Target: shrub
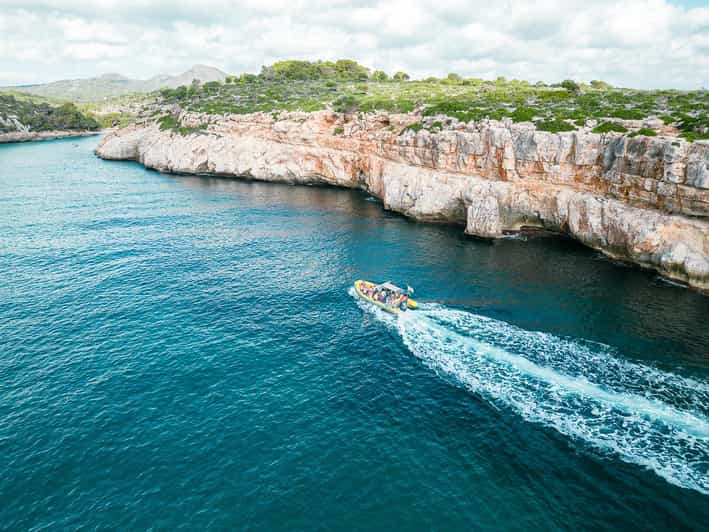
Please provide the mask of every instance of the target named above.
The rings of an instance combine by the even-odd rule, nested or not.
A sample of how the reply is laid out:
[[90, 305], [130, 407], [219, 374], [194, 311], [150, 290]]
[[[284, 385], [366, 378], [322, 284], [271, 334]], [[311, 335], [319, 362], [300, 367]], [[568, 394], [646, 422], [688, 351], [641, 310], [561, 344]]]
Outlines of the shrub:
[[201, 124], [196, 127], [188, 127], [182, 126], [175, 116], [168, 114], [158, 119], [159, 128], [163, 131], [168, 130], [172, 131], [181, 135], [188, 135], [198, 133], [206, 128], [207, 124]]
[[580, 87], [578, 83], [570, 79], [568, 79], [561, 82], [560, 86], [565, 89], [569, 91], [569, 92], [576, 93], [580, 92]]
[[342, 127], [336, 127], [334, 130], [333, 135], [343, 135], [344, 133], [344, 128]]
[[218, 81], [209, 81], [211, 82], [207, 82], [202, 85], [202, 89], [207, 92], [216, 92], [222, 84]]
[[368, 68], [358, 64], [356, 61], [348, 59], [340, 59], [335, 62], [334, 66], [335, 74], [338, 79], [355, 80], [367, 80], [369, 77], [369, 70]]
[[592, 131], [595, 133], [599, 133], [603, 134], [604, 133], [615, 132], [624, 133], [628, 131], [624, 126], [616, 122], [604, 122], [596, 126]]
[[170, 95], [172, 99], [178, 100], [182, 100], [188, 98], [194, 94], [191, 87], [187, 88], [189, 87], [182, 85], [176, 88], [172, 91]]
[[590, 81], [590, 85], [593, 89], [600, 90], [606, 90], [611, 88], [611, 85], [604, 81], [600, 80], [592, 80]]
[[677, 121], [678, 127], [682, 132], [681, 136], [691, 141], [709, 138], [709, 115], [695, 115], [695, 116], [679, 113], [677, 117]]
[[615, 109], [612, 111], [610, 116], [626, 120], [640, 120], [646, 117], [647, 113], [643, 112], [642, 110], [633, 108], [629, 109], [621, 108], [623, 109]]
[[572, 93], [566, 90], [549, 90], [547, 91], [541, 92], [538, 96], [539, 99], [548, 101], [557, 100], [564, 100], [573, 98], [574, 96]]
[[394, 74], [392, 78], [396, 81], [406, 81], [410, 79], [410, 77], [407, 73], [400, 71], [399, 71]]
[[400, 133], [400, 135], [405, 133], [409, 131], [414, 131], [412, 132], [417, 133], [423, 129], [424, 129], [424, 125], [420, 122], [416, 122], [405, 127]]
[[358, 110], [358, 102], [355, 96], [351, 94], [347, 94], [339, 97], [333, 103], [333, 111], [340, 113], [349, 113]]
[[389, 76], [383, 71], [379, 70], [375, 70], [372, 74], [371, 76], [371, 80], [374, 81], [383, 82], [388, 80]]
[[546, 131], [555, 133], [560, 132], [571, 131], [575, 130], [575, 127], [564, 120], [557, 119], [551, 119], [539, 121], [535, 122], [537, 129], [541, 131]]
[[157, 123], [158, 122], [160, 130], [167, 130], [169, 129], [174, 130], [181, 126], [176, 118], [172, 115], [168, 114], [158, 119]]
[[709, 132], [705, 133], [698, 133], [689, 131], [691, 132], [684, 132], [680, 133], [680, 137], [690, 142], [693, 142], [697, 140], [705, 140], [709, 139]]
[[528, 107], [520, 107], [514, 110], [510, 115], [510, 119], [511, 117], [514, 122], [526, 122], [531, 121], [536, 114], [535, 110]]
[[627, 136], [631, 137], [634, 137], [642, 135], [643, 136], [657, 136], [657, 132], [650, 128], [646, 128], [644, 127], [640, 129], [635, 131], [634, 131]]

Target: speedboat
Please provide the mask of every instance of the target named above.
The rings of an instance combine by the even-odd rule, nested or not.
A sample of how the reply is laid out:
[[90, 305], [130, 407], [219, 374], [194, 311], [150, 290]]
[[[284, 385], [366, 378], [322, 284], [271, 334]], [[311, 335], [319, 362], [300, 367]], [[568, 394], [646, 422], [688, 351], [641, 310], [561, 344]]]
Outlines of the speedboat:
[[419, 306], [416, 301], [410, 298], [410, 294], [413, 293], [413, 289], [409, 287], [405, 290], [389, 282], [377, 284], [366, 280], [357, 280], [354, 284], [355, 291], [360, 298], [384, 310], [393, 314], [398, 314], [409, 309], [415, 309]]

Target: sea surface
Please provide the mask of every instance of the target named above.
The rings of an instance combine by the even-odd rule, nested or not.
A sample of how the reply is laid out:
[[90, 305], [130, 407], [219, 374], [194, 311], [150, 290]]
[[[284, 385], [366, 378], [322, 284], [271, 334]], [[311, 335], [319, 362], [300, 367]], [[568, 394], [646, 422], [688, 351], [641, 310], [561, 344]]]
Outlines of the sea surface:
[[[465, 238], [461, 228], [410, 222], [359, 191], [158, 174], [133, 163], [106, 162], [92, 156], [95, 138], [0, 146], [0, 528], [9, 530], [140, 529], [369, 530], [571, 530], [700, 529], [709, 523], [709, 297], [663, 281], [653, 273], [614, 263], [566, 238], [529, 235], [491, 243]], [[354, 299], [349, 286], [358, 278], [413, 285], [423, 309], [392, 318]]]

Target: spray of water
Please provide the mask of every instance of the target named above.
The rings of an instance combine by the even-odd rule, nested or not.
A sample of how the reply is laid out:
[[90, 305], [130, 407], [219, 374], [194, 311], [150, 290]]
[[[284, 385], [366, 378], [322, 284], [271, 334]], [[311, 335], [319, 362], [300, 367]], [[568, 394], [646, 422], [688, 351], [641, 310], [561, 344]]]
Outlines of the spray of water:
[[528, 421], [542, 424], [603, 453], [611, 453], [626, 461], [648, 468], [675, 485], [709, 494], [709, 384], [625, 360], [610, 347], [593, 342], [565, 339], [550, 334], [523, 330], [505, 322], [437, 305], [427, 305], [419, 311], [390, 315], [358, 299], [358, 304], [397, 334], [409, 350], [426, 365], [451, 377], [472, 392], [499, 406], [512, 410]]

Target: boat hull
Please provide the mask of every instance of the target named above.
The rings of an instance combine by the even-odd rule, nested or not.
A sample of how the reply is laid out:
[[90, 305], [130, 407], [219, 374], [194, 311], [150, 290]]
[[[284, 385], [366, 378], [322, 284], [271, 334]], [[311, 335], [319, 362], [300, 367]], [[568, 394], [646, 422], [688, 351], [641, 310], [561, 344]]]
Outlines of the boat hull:
[[[391, 306], [373, 299], [363, 293], [362, 288], [367, 287], [373, 287], [377, 285], [373, 282], [362, 280], [357, 280], [354, 284], [355, 291], [360, 298], [382, 309], [387, 312], [394, 314], [398, 314], [402, 312], [402, 309], [397, 306]], [[407, 301], [407, 305], [409, 309], [414, 309], [418, 307], [417, 302], [409, 298]]]

